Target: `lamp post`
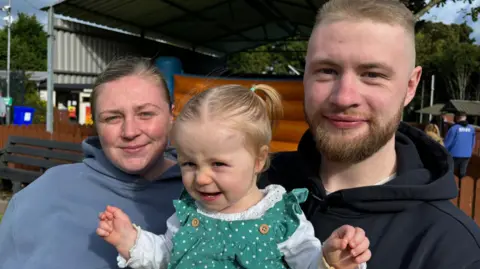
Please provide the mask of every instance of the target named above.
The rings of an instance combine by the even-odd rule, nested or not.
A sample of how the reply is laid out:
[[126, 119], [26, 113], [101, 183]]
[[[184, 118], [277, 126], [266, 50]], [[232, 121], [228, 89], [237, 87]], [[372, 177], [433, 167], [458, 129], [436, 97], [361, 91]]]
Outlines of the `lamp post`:
[[[6, 75], [7, 93], [7, 99], [10, 99], [10, 50], [11, 44], [10, 46], [11, 32], [11, 25], [13, 21], [13, 19], [11, 15], [11, 0], [9, 0], [9, 4], [3, 7], [2, 11], [6, 12], [7, 16], [3, 18], [5, 22], [6, 23], [8, 35], [7, 42], [7, 71]], [[7, 104], [7, 109], [6, 122], [8, 126], [10, 123], [10, 117], [11, 106]]]

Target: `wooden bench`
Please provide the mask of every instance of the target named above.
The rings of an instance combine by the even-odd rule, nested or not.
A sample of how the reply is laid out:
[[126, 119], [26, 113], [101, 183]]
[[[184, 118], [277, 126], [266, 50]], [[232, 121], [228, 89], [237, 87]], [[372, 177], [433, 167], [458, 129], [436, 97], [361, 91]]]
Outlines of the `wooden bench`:
[[14, 136], [10, 136], [5, 147], [0, 153], [0, 177], [3, 181], [8, 180], [12, 182], [12, 189], [14, 193], [20, 191], [23, 187], [32, 182], [41, 175], [48, 169], [52, 167], [68, 163], [73, 163], [82, 161], [83, 157], [81, 145], [80, 143], [61, 142], [57, 141], [40, 139], [28, 137]]

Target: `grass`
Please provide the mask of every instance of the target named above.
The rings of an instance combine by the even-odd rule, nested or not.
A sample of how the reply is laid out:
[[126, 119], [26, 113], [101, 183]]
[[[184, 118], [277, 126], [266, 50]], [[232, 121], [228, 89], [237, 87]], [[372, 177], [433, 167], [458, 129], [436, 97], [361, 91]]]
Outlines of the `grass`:
[[0, 223], [2, 218], [2, 216], [4, 215], [0, 214]]

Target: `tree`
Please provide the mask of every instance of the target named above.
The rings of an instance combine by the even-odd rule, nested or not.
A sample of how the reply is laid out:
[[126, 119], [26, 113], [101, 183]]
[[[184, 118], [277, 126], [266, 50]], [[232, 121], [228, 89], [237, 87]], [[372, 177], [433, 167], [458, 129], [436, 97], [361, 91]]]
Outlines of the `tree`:
[[[35, 15], [30, 16], [19, 12], [18, 19], [11, 26], [11, 70], [43, 71], [47, 69], [47, 35], [39, 21], [37, 19]], [[7, 57], [7, 29], [5, 26], [0, 32], [0, 66], [6, 67]]]
[[298, 70], [303, 70], [304, 66], [304, 53], [306, 50], [307, 42], [300, 40], [292, 39], [285, 42], [278, 42], [261, 46], [247, 52], [243, 52], [232, 55], [228, 60], [228, 68], [234, 73], [241, 73], [270, 74], [283, 75], [292, 74], [292, 71], [288, 68], [288, 64]]
[[[19, 12], [18, 19], [11, 26], [11, 63], [10, 86], [10, 94], [13, 99], [13, 106], [27, 106], [32, 107], [36, 110], [33, 121], [35, 123], [41, 123], [45, 121], [46, 103], [40, 99], [34, 82], [28, 80], [28, 75], [25, 75], [25, 71], [43, 71], [47, 69], [47, 35], [43, 29], [43, 27], [34, 15], [30, 16]], [[7, 31], [6, 27], [0, 30], [0, 68], [6, 70], [7, 60]], [[4, 93], [6, 97], [6, 83], [4, 79], [0, 82], [0, 88]]]
[[[424, 68], [424, 77], [428, 77], [433, 74], [442, 81], [443, 85], [437, 83], [436, 88], [448, 93], [443, 96], [447, 99], [468, 99], [474, 96], [474, 92], [470, 94], [470, 90], [474, 89], [472, 81], [472, 75], [478, 70], [479, 64], [479, 47], [473, 43], [475, 40], [470, 38], [470, 34], [474, 31], [466, 23], [447, 25], [442, 23], [424, 22], [420, 22], [416, 36], [417, 64]], [[442, 95], [442, 91], [435, 90], [438, 92]]]
[[449, 2], [459, 2], [468, 3], [470, 7], [470, 10], [463, 10], [466, 16], [470, 16], [473, 21], [477, 21], [480, 10], [480, 6], [471, 6], [476, 0], [431, 0], [427, 1], [423, 0], [400, 0], [415, 14], [415, 18], [418, 20], [424, 15], [429, 12], [432, 8], [437, 7], [443, 7]]
[[453, 45], [462, 43], [473, 44], [475, 40], [470, 38], [473, 29], [466, 24], [454, 24], [448, 25], [440, 23], [420, 21], [417, 26], [416, 40], [417, 64], [420, 65], [430, 71], [436, 69], [438, 57], [437, 54], [441, 53], [449, 47], [453, 46]]
[[438, 65], [438, 70], [444, 80], [445, 80], [450, 97], [453, 99], [465, 100], [470, 98], [469, 93], [469, 87], [472, 86], [471, 81], [472, 74], [480, 68], [479, 60], [480, 50], [477, 45], [466, 43], [460, 43], [452, 46], [448, 46], [442, 51], [438, 53], [434, 56]]

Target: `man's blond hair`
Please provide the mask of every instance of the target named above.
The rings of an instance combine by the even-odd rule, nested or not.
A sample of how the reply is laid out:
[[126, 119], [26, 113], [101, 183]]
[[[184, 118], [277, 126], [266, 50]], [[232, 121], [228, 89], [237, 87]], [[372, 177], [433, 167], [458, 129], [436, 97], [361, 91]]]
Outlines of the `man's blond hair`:
[[408, 33], [414, 35], [415, 30], [414, 29], [416, 20], [413, 14], [403, 3], [398, 0], [330, 0], [322, 6], [317, 15], [315, 25], [343, 20], [370, 20], [370, 21], [402, 26]]
[[378, 23], [384, 23], [389, 25], [402, 27], [410, 38], [413, 45], [414, 62], [415, 60], [415, 26], [416, 20], [414, 15], [403, 3], [398, 0], [330, 0], [321, 7], [316, 17], [315, 27], [324, 24], [347, 20], [359, 21], [366, 20]]

